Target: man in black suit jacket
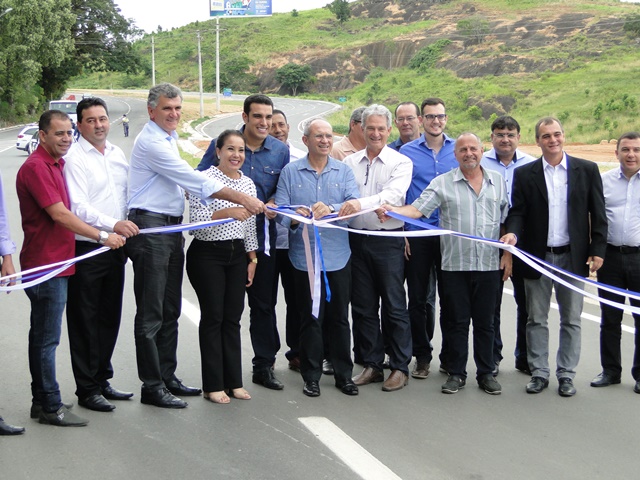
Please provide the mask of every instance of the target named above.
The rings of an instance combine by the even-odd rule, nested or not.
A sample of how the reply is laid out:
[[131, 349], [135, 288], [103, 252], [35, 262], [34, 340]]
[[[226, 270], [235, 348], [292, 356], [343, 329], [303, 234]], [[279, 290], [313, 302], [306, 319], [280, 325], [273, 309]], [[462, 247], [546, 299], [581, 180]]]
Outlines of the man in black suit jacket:
[[[535, 130], [537, 143], [542, 151], [542, 157], [516, 171], [513, 190], [513, 205], [506, 222], [506, 234], [502, 239], [505, 243], [516, 244], [524, 251], [577, 275], [587, 276], [589, 271], [594, 272], [602, 265], [606, 249], [607, 225], [601, 177], [596, 163], [568, 156], [563, 150], [564, 132], [559, 120], [546, 116], [537, 122]], [[558, 393], [562, 396], [572, 397], [576, 392], [573, 381], [580, 354], [581, 334], [580, 318], [583, 302], [582, 295], [524, 265], [522, 273], [525, 280], [528, 316], [527, 329], [527, 355], [532, 378], [526, 388], [528, 393], [539, 393], [548, 386], [550, 373], [548, 358], [548, 316], [552, 287], [554, 287], [560, 312], [560, 337], [556, 373], [559, 383]], [[564, 278], [571, 283], [579, 285], [582, 283]]]

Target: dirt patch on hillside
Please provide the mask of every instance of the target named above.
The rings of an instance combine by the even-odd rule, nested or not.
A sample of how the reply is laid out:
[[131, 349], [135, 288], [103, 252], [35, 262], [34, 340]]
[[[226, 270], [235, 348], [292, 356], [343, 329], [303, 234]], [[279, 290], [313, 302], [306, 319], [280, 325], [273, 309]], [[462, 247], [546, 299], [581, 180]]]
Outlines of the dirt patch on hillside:
[[[615, 155], [616, 142], [611, 143], [594, 145], [574, 143], [565, 144], [565, 151], [571, 155], [603, 164], [603, 168], [615, 166], [617, 162]], [[540, 150], [538, 146], [534, 144], [522, 144], [518, 147], [525, 152], [536, 157], [540, 156]], [[488, 148], [491, 148], [491, 144], [488, 144]]]

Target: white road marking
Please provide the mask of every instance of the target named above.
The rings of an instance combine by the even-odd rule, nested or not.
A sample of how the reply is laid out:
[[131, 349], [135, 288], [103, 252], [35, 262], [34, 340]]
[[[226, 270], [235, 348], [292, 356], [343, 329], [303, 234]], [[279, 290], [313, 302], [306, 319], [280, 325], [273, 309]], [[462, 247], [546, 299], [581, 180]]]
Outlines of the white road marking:
[[327, 418], [323, 417], [304, 417], [298, 419], [302, 424], [359, 476], [364, 480], [401, 480], [401, 478], [394, 473]]
[[[590, 314], [582, 312], [581, 318], [592, 321], [596, 323], [600, 324], [601, 320], [600, 317]], [[622, 331], [634, 334], [635, 332], [635, 328], [622, 324]], [[507, 293], [513, 297], [513, 290], [504, 288], [503, 292]], [[551, 302], [551, 308], [556, 309], [554, 310], [559, 310], [558, 304]]]
[[188, 319], [198, 327], [200, 320], [200, 312], [199, 308], [194, 305], [185, 298], [183, 296], [182, 301], [182, 314], [187, 316]]

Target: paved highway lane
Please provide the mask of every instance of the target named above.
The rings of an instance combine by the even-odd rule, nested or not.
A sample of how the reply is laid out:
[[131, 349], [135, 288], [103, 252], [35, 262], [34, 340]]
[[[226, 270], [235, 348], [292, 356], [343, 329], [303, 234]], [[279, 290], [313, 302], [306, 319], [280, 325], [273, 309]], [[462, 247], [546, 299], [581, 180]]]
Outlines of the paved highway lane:
[[[271, 97], [274, 103], [275, 108], [284, 112], [291, 127], [289, 136], [289, 140], [296, 146], [306, 152], [306, 148], [301, 140], [303, 127], [304, 123], [312, 118], [327, 116], [342, 107], [325, 101], [302, 100], [287, 98]], [[230, 128], [238, 129], [243, 125], [241, 113], [236, 113], [223, 116], [204, 123], [197, 128], [198, 131], [215, 139], [223, 130]], [[244, 100], [244, 96], [234, 96], [232, 98], [240, 101]]]
[[[283, 347], [278, 355], [275, 372], [285, 385], [284, 391], [270, 391], [251, 383], [250, 367], [252, 354], [247, 309], [242, 320], [244, 380], [253, 398], [249, 401], [232, 400], [229, 405], [215, 405], [196, 396], [185, 410], [164, 410], [140, 404], [133, 335], [134, 302], [131, 267], [128, 271], [121, 334], [113, 360], [116, 373], [113, 385], [137, 393], [131, 401], [118, 403], [113, 413], [98, 413], [74, 407], [91, 422], [86, 428], [65, 429], [41, 425], [28, 418], [30, 402], [27, 344], [29, 304], [23, 291], [0, 296], [0, 360], [3, 364], [0, 392], [0, 414], [10, 422], [28, 427], [22, 437], [0, 437], [0, 478], [22, 479], [41, 478], [59, 479], [110, 478], [232, 478], [298, 480], [307, 479], [401, 478], [407, 480], [442, 479], [556, 479], [637, 478], [637, 446], [640, 421], [636, 413], [640, 396], [632, 392], [629, 364], [633, 347], [631, 334], [623, 332], [623, 384], [598, 390], [587, 386], [591, 378], [600, 371], [597, 322], [583, 320], [583, 352], [576, 379], [577, 395], [571, 399], [557, 396], [555, 379], [541, 395], [527, 395], [523, 389], [529, 378], [513, 369], [515, 307], [511, 296], [505, 296], [503, 311], [503, 334], [506, 357], [501, 367], [502, 396], [489, 396], [477, 388], [473, 379], [474, 366], [469, 361], [470, 378], [466, 388], [454, 396], [439, 393], [446, 376], [437, 372], [437, 361], [432, 364], [433, 373], [426, 381], [413, 380], [400, 392], [383, 393], [379, 384], [362, 387], [358, 397], [347, 397], [334, 388], [330, 377], [323, 377], [321, 398], [304, 397], [300, 375], [288, 369]], [[197, 329], [197, 299], [185, 275], [184, 289], [185, 307], [181, 318], [178, 374], [188, 385], [200, 385], [200, 365]], [[14, 239], [19, 247], [22, 241], [15, 187], [15, 173], [27, 156], [11, 147], [17, 131], [0, 131], [0, 161]], [[132, 133], [124, 140], [119, 125], [112, 127], [111, 140], [129, 152], [134, 138], [146, 120], [143, 100], [108, 99], [113, 120], [131, 106]], [[58, 378], [65, 401], [76, 401], [65, 329], [58, 352]], [[301, 419], [324, 417], [340, 430], [309, 430]], [[552, 351], [557, 347], [557, 310], [551, 311]], [[281, 298], [277, 308], [281, 335], [284, 344], [284, 305]], [[597, 317], [599, 307], [586, 303], [584, 312]], [[440, 338], [435, 338], [437, 356]]]

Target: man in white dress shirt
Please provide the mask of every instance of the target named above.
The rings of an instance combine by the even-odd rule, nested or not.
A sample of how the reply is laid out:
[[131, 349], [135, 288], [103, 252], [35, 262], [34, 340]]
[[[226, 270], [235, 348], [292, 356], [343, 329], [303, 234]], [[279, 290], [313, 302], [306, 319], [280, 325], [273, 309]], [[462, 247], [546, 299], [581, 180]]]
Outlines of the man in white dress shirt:
[[[598, 273], [598, 280], [603, 283], [636, 292], [640, 290], [640, 132], [628, 132], [620, 137], [617, 143], [616, 155], [621, 167], [606, 172], [602, 177], [608, 227], [606, 260]], [[601, 303], [600, 351], [602, 372], [592, 380], [591, 387], [603, 387], [621, 383], [621, 329], [623, 310]], [[635, 348], [631, 372], [635, 382], [634, 391], [640, 394], [640, 315], [634, 314], [635, 334]], [[599, 296], [621, 303], [625, 301], [624, 296], [601, 290]], [[633, 306], [640, 306], [639, 300], [629, 300]]]
[[[364, 370], [353, 379], [357, 386], [383, 381], [383, 365], [385, 349], [381, 328], [382, 320], [389, 350], [390, 375], [383, 383], [383, 391], [396, 391], [408, 384], [408, 365], [412, 355], [411, 331], [404, 285], [404, 237], [378, 236], [373, 234], [349, 233], [352, 256], [352, 306], [354, 351], [357, 359], [365, 365]], [[368, 209], [385, 203], [398, 206], [404, 204], [407, 190], [411, 182], [413, 165], [410, 159], [387, 146], [392, 120], [391, 112], [384, 106], [374, 104], [364, 110], [362, 117], [366, 148], [345, 158], [344, 162], [353, 169], [361, 196], [359, 200], [348, 200], [340, 209], [339, 216], [355, 213], [359, 208]], [[389, 230], [402, 231], [403, 221], [392, 219], [382, 225], [373, 211], [353, 218], [349, 227], [370, 231]], [[381, 302], [383, 315], [379, 315]]]
[[[125, 400], [132, 397], [133, 393], [118, 391], [108, 383], [114, 374], [111, 361], [120, 326], [126, 257], [124, 249], [116, 249], [94, 256], [76, 265], [76, 272], [68, 281], [67, 317], [72, 365], [76, 384], [76, 394], [81, 406], [96, 411], [108, 412], [116, 408], [109, 400]], [[114, 232], [129, 239], [140, 231], [134, 223], [126, 220], [127, 183], [129, 165], [122, 150], [107, 140], [110, 124], [106, 103], [101, 98], [93, 97], [81, 101], [77, 107], [77, 127], [80, 133], [79, 141], [73, 144], [65, 158], [66, 164], [64, 172], [71, 203], [71, 211], [84, 222], [100, 230], [102, 235]], [[76, 234], [76, 256], [84, 255], [103, 246], [94, 239]]]

